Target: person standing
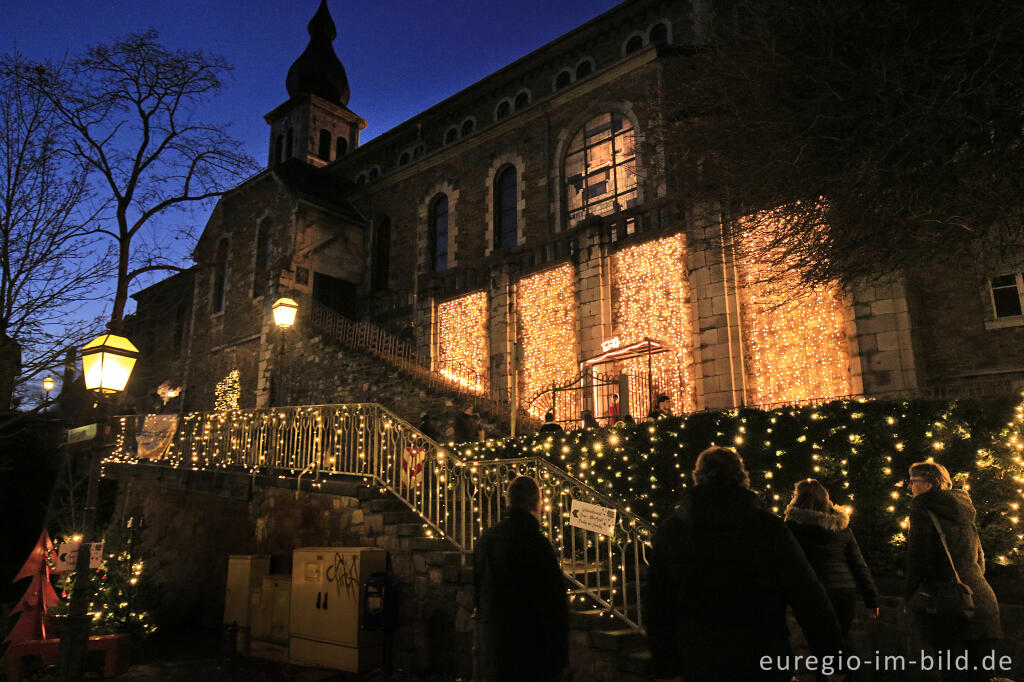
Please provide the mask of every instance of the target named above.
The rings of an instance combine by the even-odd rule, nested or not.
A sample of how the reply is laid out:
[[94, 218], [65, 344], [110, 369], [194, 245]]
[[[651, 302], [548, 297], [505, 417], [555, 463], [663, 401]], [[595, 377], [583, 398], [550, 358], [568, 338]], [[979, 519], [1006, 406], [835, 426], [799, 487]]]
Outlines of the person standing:
[[474, 553], [475, 602], [479, 619], [482, 679], [488, 682], [552, 682], [559, 679], [568, 661], [568, 604], [563, 578], [553, 547], [540, 530], [541, 494], [536, 481], [528, 476], [519, 476], [510, 483], [507, 495], [507, 515], [500, 523], [484, 532], [477, 543]]
[[611, 403], [609, 406], [607, 416], [609, 427], [619, 421], [621, 408], [619, 401], [619, 393], [613, 393]]
[[683, 490], [678, 510], [657, 529], [649, 567], [646, 606], [648, 636], [655, 678], [705, 682], [769, 680], [788, 681], [793, 673], [786, 617], [787, 606], [791, 606], [814, 655], [834, 655], [843, 645], [838, 622], [822, 586], [797, 543], [781, 519], [762, 508], [755, 494], [749, 490], [749, 477], [739, 454], [730, 448], [712, 447], [699, 454], [693, 476], [695, 484]]
[[457, 414], [453, 424], [454, 430], [453, 438], [455, 443], [464, 443], [478, 440], [479, 432], [479, 428], [474, 417], [473, 406], [469, 403], [461, 413]]
[[648, 420], [657, 420], [665, 417], [672, 416], [671, 403], [671, 397], [663, 394], [658, 396], [655, 407], [648, 415]]
[[548, 411], [545, 415], [545, 419], [543, 423], [538, 429], [538, 433], [562, 433], [564, 430], [562, 426], [558, 423], [555, 420], [553, 412]]
[[811, 566], [826, 590], [838, 618], [842, 635], [846, 636], [855, 617], [858, 591], [866, 607], [877, 620], [879, 614], [878, 595], [871, 572], [863, 558], [856, 540], [849, 526], [849, 516], [845, 511], [833, 505], [825, 487], [815, 479], [805, 479], [796, 484], [793, 497], [784, 514], [786, 524], [800, 545]]
[[[967, 652], [971, 667], [980, 666], [982, 657], [991, 652], [1002, 635], [998, 602], [984, 575], [986, 562], [975, 522], [976, 512], [967, 490], [953, 489], [949, 473], [942, 465], [932, 462], [917, 462], [909, 468], [909, 486], [913, 496], [907, 547], [907, 564], [904, 594], [908, 602], [920, 587], [931, 591], [937, 584], [954, 580], [954, 572], [973, 591], [974, 616], [915, 613], [915, 623], [924, 642], [934, 650], [951, 651], [953, 658]], [[942, 680], [988, 680], [991, 675], [983, 670], [941, 672]], [[943, 535], [947, 549], [943, 545]]]
[[431, 415], [427, 412], [421, 413], [421, 418], [418, 430], [429, 438], [436, 442], [440, 442], [441, 436], [439, 430], [433, 421]]

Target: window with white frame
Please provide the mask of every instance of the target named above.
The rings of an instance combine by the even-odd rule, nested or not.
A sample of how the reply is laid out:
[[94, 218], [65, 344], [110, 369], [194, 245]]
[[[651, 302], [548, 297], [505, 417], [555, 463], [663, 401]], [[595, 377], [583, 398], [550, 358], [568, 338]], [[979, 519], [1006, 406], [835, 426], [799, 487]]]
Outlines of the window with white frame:
[[1024, 281], [1021, 273], [1002, 275], [990, 278], [989, 287], [994, 316], [997, 321], [1009, 318], [1021, 318], [1024, 314]]
[[565, 161], [566, 195], [569, 223], [574, 224], [588, 215], [607, 215], [634, 206], [637, 201], [637, 189], [634, 127], [629, 119], [618, 113], [610, 112], [599, 115], [587, 122], [569, 144]]

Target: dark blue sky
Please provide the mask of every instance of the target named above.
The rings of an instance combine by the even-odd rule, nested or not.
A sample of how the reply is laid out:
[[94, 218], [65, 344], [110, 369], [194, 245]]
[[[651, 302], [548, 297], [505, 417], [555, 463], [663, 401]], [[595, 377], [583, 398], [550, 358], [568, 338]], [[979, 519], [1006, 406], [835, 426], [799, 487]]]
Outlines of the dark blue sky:
[[[339, 32], [334, 48], [347, 70], [352, 93], [350, 108], [368, 121], [364, 142], [616, 5], [619, 0], [512, 0], [508, 2], [456, 0], [327, 0]], [[267, 128], [261, 117], [286, 100], [285, 72], [309, 41], [306, 26], [320, 0], [226, 2], [222, 0], [121, 0], [33, 0], [25, 2], [1, 1], [0, 6], [0, 52], [10, 51], [15, 45], [32, 58], [55, 57], [119, 35], [153, 26], [168, 47], [208, 50], [223, 56], [235, 67], [232, 79], [207, 115], [212, 120], [232, 120], [236, 135], [244, 141], [249, 152], [262, 163], [266, 158]]]

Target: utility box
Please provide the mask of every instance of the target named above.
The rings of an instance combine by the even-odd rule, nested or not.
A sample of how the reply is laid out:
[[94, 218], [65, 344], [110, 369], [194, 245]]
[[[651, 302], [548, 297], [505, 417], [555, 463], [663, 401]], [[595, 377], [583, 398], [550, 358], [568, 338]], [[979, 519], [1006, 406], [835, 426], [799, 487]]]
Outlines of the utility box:
[[352, 547], [329, 547], [325, 548], [299, 548], [294, 551], [291, 589], [289, 659], [292, 664], [318, 666], [351, 672], [363, 672], [381, 666], [383, 653], [383, 632], [369, 631], [361, 627], [364, 610], [363, 582], [372, 574], [386, 570], [386, 552], [378, 548]]
[[272, 575], [263, 578], [258, 607], [254, 602], [252, 616], [250, 651], [251, 656], [284, 663], [288, 663], [288, 650], [290, 621], [291, 575]]
[[224, 625], [236, 624], [240, 629], [251, 627], [252, 602], [254, 598], [258, 600], [263, 580], [269, 573], [270, 557], [266, 555], [229, 555], [225, 600]]

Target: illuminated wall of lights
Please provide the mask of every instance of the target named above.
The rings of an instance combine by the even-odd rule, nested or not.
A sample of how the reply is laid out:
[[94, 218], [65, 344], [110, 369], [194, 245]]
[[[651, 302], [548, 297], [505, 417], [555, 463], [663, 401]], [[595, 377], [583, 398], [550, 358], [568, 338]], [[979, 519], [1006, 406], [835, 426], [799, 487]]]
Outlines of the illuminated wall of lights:
[[215, 390], [214, 411], [220, 412], [239, 409], [239, 403], [241, 391], [240, 386], [240, 375], [239, 370], [234, 369], [224, 378], [216, 383]]
[[489, 358], [487, 326], [487, 294], [481, 291], [438, 304], [438, 340], [437, 369], [448, 378], [472, 390], [483, 391], [487, 385]]
[[[667, 343], [676, 351], [652, 356], [651, 370], [655, 392], [669, 394], [673, 399], [673, 412], [695, 410], [694, 384], [692, 371], [690, 294], [687, 270], [685, 264], [685, 243], [683, 235], [677, 235], [619, 251], [612, 257], [613, 305], [614, 325], [623, 344], [633, 343], [647, 337]], [[623, 371], [646, 382], [648, 366], [646, 357], [623, 362]], [[631, 406], [637, 416], [644, 416], [649, 406]]]
[[844, 321], [845, 305], [837, 287], [819, 287], [801, 291], [795, 272], [775, 273], [752, 256], [742, 255], [762, 252], [771, 233], [772, 221], [769, 214], [759, 214], [744, 220], [754, 229], [745, 231], [739, 250], [741, 261], [739, 271], [741, 320], [744, 343], [744, 359], [748, 383], [748, 404], [794, 402], [851, 394], [849, 354]]
[[[525, 408], [535, 395], [545, 389], [550, 389], [553, 383], [563, 386], [579, 373], [576, 344], [575, 303], [575, 273], [570, 263], [521, 279], [517, 285], [516, 300], [518, 315], [518, 338], [524, 352], [520, 380], [520, 402]], [[541, 418], [546, 408], [536, 404], [528, 409]], [[569, 415], [555, 415], [563, 419]]]

